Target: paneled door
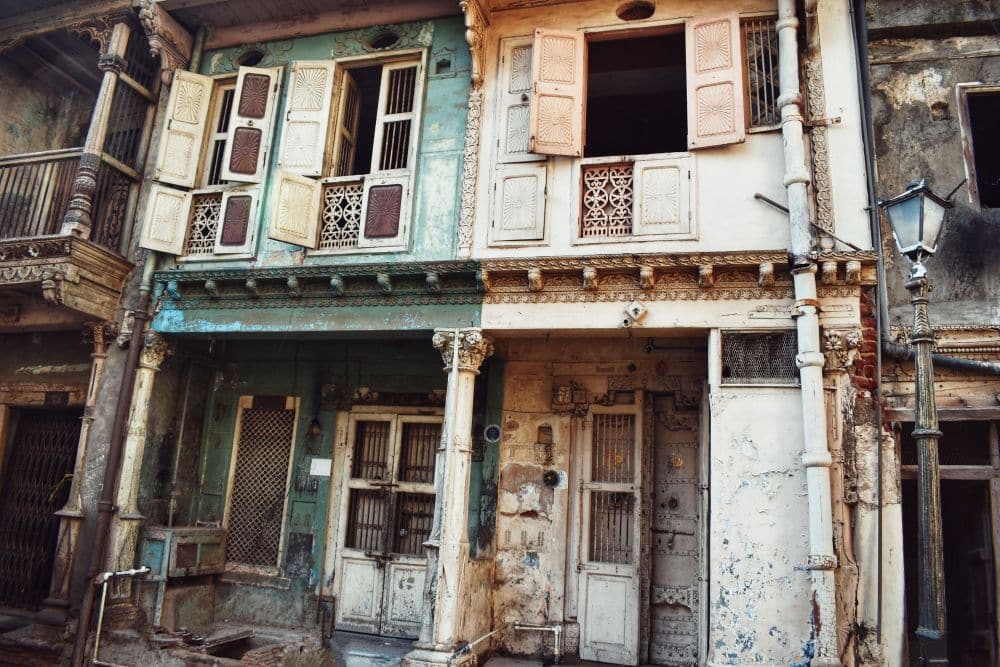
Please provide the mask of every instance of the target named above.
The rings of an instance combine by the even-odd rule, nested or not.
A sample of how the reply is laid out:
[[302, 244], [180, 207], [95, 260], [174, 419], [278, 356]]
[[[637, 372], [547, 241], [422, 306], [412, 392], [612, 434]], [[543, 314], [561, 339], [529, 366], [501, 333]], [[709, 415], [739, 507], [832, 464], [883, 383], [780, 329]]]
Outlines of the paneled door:
[[341, 511], [339, 592], [337, 610], [337, 628], [399, 638], [417, 638], [420, 629], [426, 561], [423, 544], [430, 535], [434, 504], [434, 477], [436, 453], [441, 433], [441, 417], [384, 414], [351, 415], [348, 432], [349, 450], [345, 466], [346, 479]]
[[593, 406], [590, 417], [580, 421], [578, 468], [580, 475], [580, 540], [579, 551], [580, 659], [629, 665], [638, 664], [639, 632], [639, 544], [642, 393], [636, 392], [636, 404], [604, 407]]

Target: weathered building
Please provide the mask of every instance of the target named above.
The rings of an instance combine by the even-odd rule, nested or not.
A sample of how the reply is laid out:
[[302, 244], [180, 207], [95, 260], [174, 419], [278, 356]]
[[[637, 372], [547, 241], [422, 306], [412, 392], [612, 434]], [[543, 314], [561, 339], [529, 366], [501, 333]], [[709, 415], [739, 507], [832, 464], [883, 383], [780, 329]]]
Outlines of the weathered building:
[[[936, 403], [943, 435], [940, 444], [942, 522], [948, 650], [952, 664], [996, 664], [998, 658], [998, 577], [1000, 538], [997, 492], [998, 347], [998, 261], [994, 249], [1000, 238], [997, 117], [1000, 112], [1000, 59], [997, 30], [1000, 7], [994, 2], [931, 4], [871, 0], [867, 5], [873, 157], [876, 177], [871, 185], [878, 197], [887, 199], [903, 191], [911, 180], [925, 179], [938, 194], [952, 197], [954, 208], [949, 210], [937, 254], [926, 262], [931, 286], [929, 313], [936, 340], [934, 363]], [[905, 347], [914, 316], [905, 284], [910, 262], [899, 254], [884, 220], [881, 241], [884, 255], [886, 307], [882, 314], [882, 334], [888, 352], [881, 366], [885, 421], [895, 434], [896, 447], [887, 451], [883, 463], [886, 476], [883, 552], [891, 559], [884, 569], [883, 626], [897, 648], [892, 657], [899, 664], [907, 647], [911, 662], [919, 656], [916, 638], [918, 594], [916, 448], [912, 434], [914, 417], [914, 369]]]

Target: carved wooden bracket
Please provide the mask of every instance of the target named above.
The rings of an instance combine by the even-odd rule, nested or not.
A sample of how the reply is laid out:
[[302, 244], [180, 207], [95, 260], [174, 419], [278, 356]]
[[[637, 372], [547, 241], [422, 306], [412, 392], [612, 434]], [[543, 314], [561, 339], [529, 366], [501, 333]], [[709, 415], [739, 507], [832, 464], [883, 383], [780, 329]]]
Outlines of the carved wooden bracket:
[[466, 32], [465, 36], [470, 50], [471, 62], [471, 85], [475, 88], [479, 88], [482, 84], [485, 59], [485, 32], [489, 22], [488, 15], [478, 0], [461, 0], [460, 5], [465, 17]]
[[139, 19], [148, 40], [152, 55], [159, 57], [162, 81], [169, 86], [173, 70], [186, 68], [189, 64], [193, 45], [193, 37], [154, 0], [137, 0]]

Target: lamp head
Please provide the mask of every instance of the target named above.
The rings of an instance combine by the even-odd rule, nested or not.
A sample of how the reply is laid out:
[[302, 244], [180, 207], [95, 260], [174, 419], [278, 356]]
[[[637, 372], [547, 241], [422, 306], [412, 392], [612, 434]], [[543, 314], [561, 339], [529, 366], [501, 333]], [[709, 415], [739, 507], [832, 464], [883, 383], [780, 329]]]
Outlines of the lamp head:
[[889, 220], [893, 234], [900, 252], [914, 262], [920, 262], [926, 256], [933, 255], [936, 251], [940, 235], [943, 229], [945, 210], [952, 207], [953, 203], [932, 192], [927, 186], [925, 181], [921, 179], [910, 183], [904, 192], [888, 200], [879, 203]]

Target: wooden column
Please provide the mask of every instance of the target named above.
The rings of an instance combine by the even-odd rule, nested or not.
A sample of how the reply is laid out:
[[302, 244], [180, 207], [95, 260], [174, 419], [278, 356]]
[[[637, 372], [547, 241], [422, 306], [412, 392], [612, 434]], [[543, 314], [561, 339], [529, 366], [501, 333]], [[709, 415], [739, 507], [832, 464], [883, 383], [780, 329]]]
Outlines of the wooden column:
[[98, 173], [119, 73], [124, 65], [124, 57], [131, 30], [127, 23], [120, 22], [115, 25], [106, 51], [101, 53], [98, 64], [104, 75], [94, 107], [91, 120], [73, 187], [72, 196], [62, 222], [61, 234], [89, 238], [92, 226], [93, 198], [96, 191]]

